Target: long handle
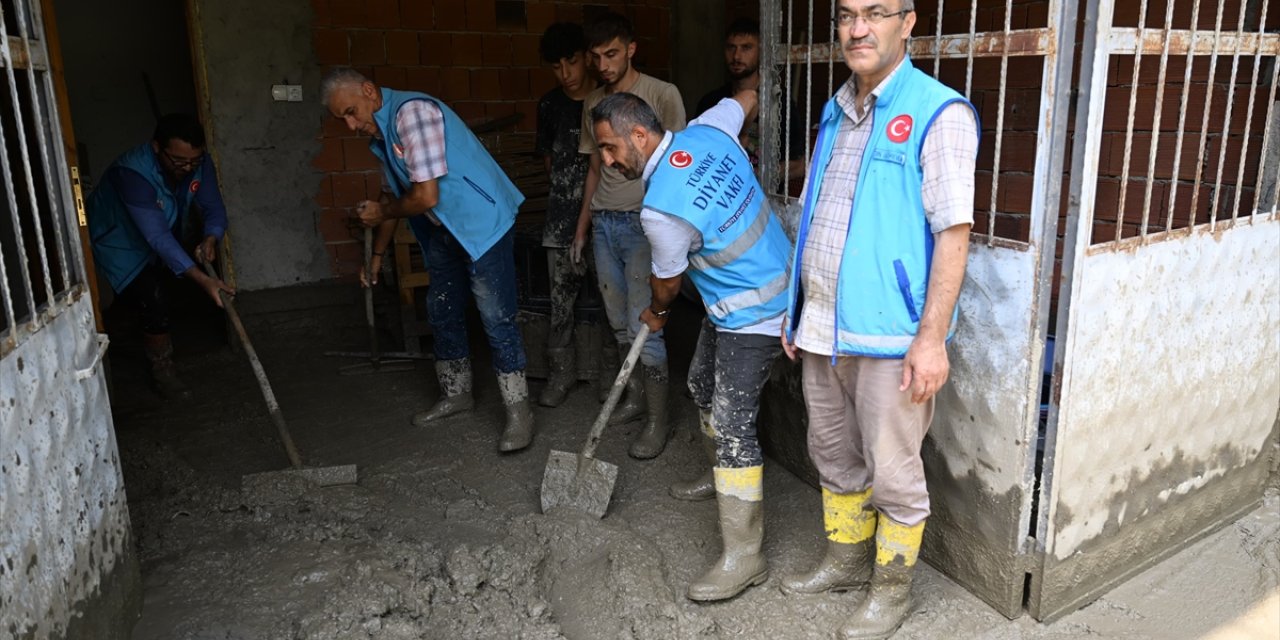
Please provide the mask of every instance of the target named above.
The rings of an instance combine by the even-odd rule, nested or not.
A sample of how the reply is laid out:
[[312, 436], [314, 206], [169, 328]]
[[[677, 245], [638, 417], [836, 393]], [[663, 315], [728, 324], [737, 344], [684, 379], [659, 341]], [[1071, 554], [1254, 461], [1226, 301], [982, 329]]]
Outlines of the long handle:
[[[295, 468], [302, 468], [302, 461], [292, 439], [267, 377], [235, 308], [233, 299], [224, 292], [219, 290], [219, 295], [245, 350], [259, 385], [271, 417], [274, 422], [291, 464]], [[219, 279], [211, 264], [204, 262], [203, 266], [206, 273], [212, 278]]]
[[634, 340], [632, 346], [623, 363], [607, 399], [590, 431], [580, 458], [583, 462], [587, 458], [592, 458], [595, 450], [599, 444], [603, 430], [621, 396], [623, 391], [650, 331], [649, 327], [642, 323], [641, 328]]
[[372, 283], [374, 276], [372, 269], [373, 238], [374, 232], [372, 228], [365, 227], [364, 232], [364, 261], [366, 278], [369, 278], [370, 285], [364, 289], [365, 306], [370, 342], [370, 360], [376, 364], [380, 361], [380, 357], [375, 320]]

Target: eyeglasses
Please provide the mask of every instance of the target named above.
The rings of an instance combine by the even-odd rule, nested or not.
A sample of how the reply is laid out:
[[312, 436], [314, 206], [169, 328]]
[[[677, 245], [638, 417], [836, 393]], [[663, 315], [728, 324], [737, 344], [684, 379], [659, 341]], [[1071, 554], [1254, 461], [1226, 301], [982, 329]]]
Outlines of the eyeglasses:
[[842, 11], [837, 17], [837, 23], [842, 26], [853, 25], [859, 17], [869, 25], [877, 25], [890, 18], [901, 16], [911, 12], [913, 10], [903, 10], [896, 12], [888, 12], [878, 9], [872, 9], [861, 13], [847, 12]]
[[176, 157], [165, 150], [160, 151], [176, 168], [185, 169], [194, 169], [200, 166], [204, 158], [203, 154], [194, 158], [184, 158]]

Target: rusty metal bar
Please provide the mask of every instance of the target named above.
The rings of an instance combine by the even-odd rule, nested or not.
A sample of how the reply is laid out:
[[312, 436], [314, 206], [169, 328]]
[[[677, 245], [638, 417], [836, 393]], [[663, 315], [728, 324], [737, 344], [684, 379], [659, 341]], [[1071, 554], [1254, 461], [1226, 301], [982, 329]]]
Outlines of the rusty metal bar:
[[[1191, 30], [1169, 30], [1170, 50], [1171, 55], [1216, 55], [1236, 52], [1244, 54], [1280, 55], [1280, 34], [1270, 33], [1221, 32], [1216, 39], [1213, 33], [1196, 29], [1194, 23]], [[1158, 54], [1164, 48], [1162, 32], [1149, 30], [1139, 35], [1139, 28], [1116, 28], [1111, 35], [1109, 44], [1113, 55], [1135, 54], [1139, 49], [1148, 54]]]
[[[838, 37], [836, 25], [836, 16], [837, 0], [830, 0], [829, 4], [830, 8], [829, 23], [829, 42], [838, 43]], [[834, 77], [835, 61], [828, 61], [828, 91], [826, 95], [829, 97], [834, 96]], [[810, 137], [806, 128], [806, 140]]]
[[[1272, 63], [1273, 71], [1267, 101], [1267, 112], [1263, 127], [1263, 138], [1260, 153], [1266, 154], [1271, 144], [1277, 86], [1280, 82], [1280, 57]], [[1260, 159], [1258, 174], [1255, 180], [1254, 192], [1255, 196], [1254, 211], [1250, 218], [1250, 224], [1254, 221], [1257, 213], [1262, 213], [1264, 180], [1267, 170], [1265, 156]], [[1276, 212], [1276, 198], [1273, 193], [1271, 212], [1273, 216]], [[1280, 175], [1276, 180], [1276, 185], [1280, 185]], [[1265, 21], [1261, 24], [1265, 25]]]
[[[1166, 4], [1166, 11], [1164, 27], [1165, 45], [1160, 55], [1156, 99], [1156, 107], [1153, 121], [1146, 176], [1146, 181], [1143, 199], [1142, 218], [1139, 236], [1146, 238], [1148, 231], [1152, 193], [1155, 180], [1155, 168], [1161, 130], [1162, 114], [1165, 85], [1167, 77], [1168, 49], [1169, 42], [1168, 33], [1172, 27], [1173, 10], [1175, 2], [1168, 0]], [[1173, 187], [1176, 191], [1176, 175]], [[1145, 15], [1145, 6], [1142, 13]]]
[[972, 0], [970, 18], [968, 40], [966, 50], [966, 81], [964, 94], [966, 98], [971, 100], [972, 77], [974, 66], [974, 62], [976, 34], [976, 18], [978, 10], [978, 0]]
[[[1165, 226], [1165, 230], [1172, 230], [1177, 199], [1181, 178], [1181, 163], [1188, 102], [1190, 94], [1192, 67], [1194, 61], [1191, 56], [1185, 56], [1185, 63], [1182, 94], [1181, 96], [1173, 165], [1173, 179]], [[1193, 40], [1198, 28], [1198, 22], [1201, 0], [1193, 0], [1191, 32]], [[1195, 212], [1193, 207], [1189, 216], [1190, 224], [1194, 226]], [[1171, 37], [1166, 40], [1166, 44], [1171, 46]]]
[[[935, 42], [941, 42], [942, 38], [942, 29], [945, 13], [945, 0], [938, 0], [937, 19], [937, 24], [934, 38]], [[940, 76], [941, 49], [939, 48], [933, 53], [934, 63], [934, 70], [933, 74], [936, 79]], [[833, 0], [833, 8], [836, 1]], [[915, 44], [913, 39], [911, 44]]]
[[[787, 0], [786, 22], [785, 26], [788, 49], [793, 48], [794, 16], [793, 0]], [[786, 65], [783, 103], [790, 107], [792, 95], [792, 61], [789, 57]], [[784, 196], [788, 194], [790, 179], [790, 164], [783, 164], [783, 182], [782, 191]], [[782, 143], [784, 150], [784, 157], [789, 158], [791, 154], [790, 135], [783, 137]], [[806, 116], [806, 123], [809, 117], [807, 109]]]
[[[1121, 240], [1122, 236], [1126, 205], [1134, 127], [1134, 119], [1136, 111], [1136, 95], [1138, 88], [1142, 57], [1142, 52], [1137, 52], [1134, 57], [1132, 77], [1130, 85], [1130, 97], [1119, 191], [1116, 218], [1115, 241]], [[1147, 9], [1147, 0], [1141, 0], [1139, 15], [1138, 31], [1141, 34], [1145, 28], [1145, 17]], [[1151, 181], [1148, 175], [1148, 183]], [[1153, 136], [1159, 132], [1155, 131]]]
[[[17, 79], [14, 67], [7, 67], [5, 71], [9, 84], [9, 91], [12, 104], [17, 138], [31, 210], [31, 218], [36, 238], [36, 246], [41, 266], [41, 273], [46, 295], [46, 303], [51, 304], [54, 300], [54, 296], [47, 252], [44, 240], [42, 217], [37, 197], [27, 141], [21, 101], [17, 91]], [[6, 25], [0, 19], [0, 38], [10, 43]], [[38, 94], [31, 95], [32, 111], [39, 111]], [[39, 316], [32, 299], [33, 305], [30, 310], [32, 314], [32, 321], [39, 324]], [[24, 35], [19, 39], [24, 51], [29, 51], [29, 43]], [[18, 15], [20, 25], [25, 25], [25, 15], [20, 11]], [[31, 286], [29, 272], [27, 287]]]
[[[805, 66], [806, 72], [805, 90], [806, 100], [806, 114], [811, 113], [811, 105], [813, 89], [813, 78], [812, 69], [813, 65], [812, 56], [814, 21], [815, 10], [814, 9], [814, 0], [808, 0], [808, 25], [806, 30], [808, 43], [810, 51], [810, 57], [806, 62]], [[811, 156], [810, 147], [810, 140], [807, 134], [804, 138], [805, 157]]]
[[[1210, 211], [1210, 229], [1213, 229], [1217, 221], [1227, 149], [1230, 138], [1230, 126], [1234, 103], [1235, 92], [1238, 75], [1240, 54], [1238, 50], [1232, 56], [1231, 74], [1228, 89], [1226, 112], [1224, 118], [1215, 184]], [[1242, 5], [1239, 15], [1236, 33], [1243, 32], [1245, 12]], [[1243, 167], [1244, 157], [1239, 160]]]
[[[1008, 55], [1001, 55], [1001, 66], [997, 118], [995, 132], [995, 144], [993, 160], [991, 195], [989, 206], [988, 219], [987, 242], [989, 247], [995, 235], [995, 228], [997, 212], [997, 204], [999, 192], [1000, 164], [1002, 149], [1007, 87]], [[1004, 33], [1007, 34], [1011, 30], [1012, 0], [1005, 0]]]
[[[24, 236], [13, 177], [7, 153], [0, 153], [0, 172], [4, 177], [14, 234], [15, 245], [18, 255], [14, 258], [20, 268], [23, 290], [27, 304], [26, 308], [31, 315], [35, 316], [35, 301], [28, 264]], [[3, 10], [0, 6], [0, 58], [11, 59], [10, 39], [4, 36]], [[10, 321], [9, 327], [16, 329], [18, 319], [14, 313], [7, 276], [4, 282], [6, 292], [5, 301], [7, 314]], [[9, 149], [3, 127], [0, 126], [0, 148]], [[15, 108], [15, 118], [20, 121], [22, 110]], [[11, 66], [6, 66], [9, 72], [11, 91], [13, 86]]]
[[[788, 153], [780, 152], [779, 131], [789, 131], [787, 120], [781, 117], [784, 112], [780, 105], [790, 106], [781, 90], [783, 84], [780, 80], [781, 46], [780, 32], [782, 25], [779, 0], [761, 0], [759, 10], [761, 29], [761, 55], [760, 66], [761, 80], [759, 89], [760, 103], [760, 141], [762, 158], [790, 157]], [[787, 169], [787, 163], [765, 162], [762, 166], [762, 183], [766, 191], [772, 193], [781, 182]]]
[[[53, 185], [61, 175], [50, 162], [48, 131], [45, 126], [44, 116], [39, 98], [42, 94], [35, 78], [36, 70], [28, 68], [27, 73], [29, 90], [32, 97], [33, 116], [36, 130], [41, 163], [49, 207], [50, 223], [54, 231], [56, 256], [59, 264], [59, 272], [63, 288], [69, 288], [70, 282], [67, 264], [66, 240], [63, 225], [59, 224], [59, 199]], [[17, 2], [21, 36], [26, 50], [30, 53], [30, 36], [28, 32], [26, 14], [22, 2]], [[54, 105], [53, 94], [50, 92], [45, 95], [45, 105]], [[46, 279], [49, 279], [47, 258], [46, 260]], [[42, 258], [44, 249], [42, 233], [41, 238]], [[49, 303], [54, 299], [50, 290]]]
[[6, 39], [8, 47], [7, 55], [0, 57], [0, 67], [7, 67], [21, 69], [34, 69], [43, 71], [48, 69], [48, 57], [44, 51], [40, 49], [30, 51], [22, 46], [21, 38], [9, 35]]
[[[1218, 56], [1218, 45], [1222, 35], [1221, 30], [1224, 8], [1224, 4], [1219, 1], [1214, 30], [1214, 44], [1206, 87], [1203, 109], [1198, 158], [1204, 158], [1213, 93], [1213, 88]], [[1190, 214], [1193, 227], [1197, 214], [1200, 188], [1203, 175], [1203, 162], [1197, 162], [1192, 197], [1192, 205]]]
[[[1248, 158], [1250, 134], [1253, 124], [1253, 116], [1262, 56], [1260, 51], [1255, 53], [1254, 57], [1247, 108], [1240, 162], [1235, 183], [1235, 192], [1232, 207], [1232, 219], [1235, 220], [1239, 215], [1239, 210], [1243, 190], [1246, 159]], [[1265, 1], [1262, 5], [1258, 28], [1260, 35], [1265, 28], [1269, 4]], [[1258, 170], [1260, 174], [1264, 171], [1265, 160], [1260, 158]], [[1255, 190], [1254, 194], [1255, 202], [1260, 198], [1260, 194]], [[1242, 9], [1240, 17], [1243, 21], [1244, 12]]]
[[[955, 34], [912, 38], [908, 45], [909, 53], [916, 58], [967, 59], [970, 55], [970, 44], [974, 57], [995, 57], [1006, 54], [1012, 57], [1042, 56], [1055, 51], [1056, 28], [1044, 28], [1012, 30], [1008, 33], [985, 33], [975, 34], [972, 39], [967, 34]], [[823, 61], [841, 62], [843, 58], [838, 43], [834, 42], [817, 43], [811, 48], [804, 45], [792, 45], [787, 50], [790, 61], [797, 64], [807, 60], [811, 50], [813, 59]]]

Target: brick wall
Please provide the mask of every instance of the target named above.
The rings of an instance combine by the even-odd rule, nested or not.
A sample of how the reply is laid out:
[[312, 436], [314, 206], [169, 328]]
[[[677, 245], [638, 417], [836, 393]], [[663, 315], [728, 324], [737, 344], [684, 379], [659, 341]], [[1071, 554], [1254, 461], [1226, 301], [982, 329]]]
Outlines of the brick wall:
[[[670, 75], [669, 0], [636, 0], [628, 2], [601, 2], [518, 0], [312, 0], [314, 12], [313, 39], [316, 61], [322, 68], [349, 64], [387, 87], [422, 91], [441, 98], [471, 125], [520, 113], [520, 121], [485, 140], [502, 142], [490, 146], [506, 168], [529, 164], [537, 99], [554, 85], [554, 79], [540, 61], [538, 41], [545, 28], [559, 19], [580, 22], [610, 8], [630, 17], [636, 29], [638, 47], [634, 63], [645, 72], [664, 79]], [[320, 173], [315, 203], [321, 208], [320, 227], [335, 276], [349, 277], [358, 272], [363, 256], [357, 233], [347, 226], [355, 203], [376, 196], [381, 187], [381, 174], [364, 138], [354, 137], [339, 120], [317, 115], [316, 132], [323, 146], [313, 164]], [[534, 207], [540, 201], [535, 193], [526, 193]]]

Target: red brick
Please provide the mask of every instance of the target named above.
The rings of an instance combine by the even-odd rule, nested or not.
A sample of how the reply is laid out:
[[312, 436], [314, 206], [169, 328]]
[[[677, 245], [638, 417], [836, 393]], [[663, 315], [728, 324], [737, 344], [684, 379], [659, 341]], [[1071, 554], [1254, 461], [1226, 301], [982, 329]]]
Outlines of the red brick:
[[316, 222], [317, 230], [322, 238], [326, 243], [335, 242], [346, 242], [354, 239], [354, 233], [351, 227], [352, 214], [348, 209], [327, 207], [321, 209]]
[[500, 99], [503, 95], [503, 90], [500, 83], [500, 78], [498, 70], [494, 69], [477, 69], [471, 71], [471, 89], [472, 97], [480, 99]]
[[462, 30], [466, 28], [466, 19], [465, 2], [461, 0], [436, 0], [434, 4], [435, 8], [435, 30]]
[[447, 34], [435, 33], [422, 33], [419, 38], [420, 46], [420, 62], [425, 65], [433, 65], [446, 66], [452, 62], [452, 49], [451, 36]]
[[365, 189], [366, 199], [371, 200], [376, 200], [379, 196], [382, 190], [383, 184], [383, 173], [380, 171], [364, 174], [366, 186]]
[[351, 36], [351, 64], [380, 65], [386, 63], [386, 52], [383, 31], [352, 31]]
[[374, 82], [380, 86], [395, 88], [403, 88], [406, 84], [406, 68], [399, 66], [380, 66], [375, 68], [373, 78]]
[[[998, 206], [1000, 211], [1004, 213], [1029, 214], [1031, 210], [1034, 179], [1032, 175], [1008, 175], [1002, 174], [1000, 177]], [[989, 198], [987, 201], [975, 203], [980, 207], [989, 209], [990, 203]]]
[[660, 10], [654, 7], [635, 7], [632, 18], [633, 26], [637, 36], [646, 37], [658, 37]]
[[311, 0], [313, 12], [313, 20], [312, 24], [315, 26], [327, 26], [331, 24], [331, 16], [329, 4], [330, 0]]
[[510, 37], [504, 34], [497, 34], [491, 35], [487, 34], [482, 37], [482, 43], [481, 60], [483, 65], [508, 66], [512, 61], [512, 50]]
[[323, 65], [345, 65], [350, 63], [348, 48], [348, 37], [345, 31], [330, 29], [313, 29], [313, 45], [315, 50], [317, 63]]
[[320, 207], [333, 207], [332, 183], [331, 176], [326, 174], [320, 181], [318, 186], [316, 195], [313, 201]]
[[367, 14], [366, 3], [362, 0], [330, 0], [330, 11], [331, 21], [334, 26], [353, 27], [362, 27], [367, 25]]
[[474, 31], [491, 32], [496, 30], [495, 3], [491, 0], [466, 2], [466, 28]]
[[338, 138], [351, 136], [352, 132], [348, 128], [343, 120], [334, 117], [326, 111], [323, 115], [322, 120], [322, 137], [329, 138]]
[[454, 65], [469, 66], [477, 66], [481, 64], [483, 56], [482, 49], [482, 37], [478, 34], [454, 34], [451, 38], [452, 45], [451, 60]]
[[[399, 0], [365, 0], [367, 16], [365, 27], [396, 28], [400, 26], [400, 14]], [[406, 0], [407, 3], [415, 0]]]
[[530, 95], [540, 97], [558, 85], [557, 81], [552, 74], [541, 69], [536, 69], [530, 71]]
[[364, 173], [341, 173], [333, 175], [331, 179], [334, 205], [338, 207], [353, 207], [358, 203], [366, 199], [365, 182]]
[[[380, 167], [376, 159], [369, 150], [367, 138], [343, 138], [342, 142], [345, 167], [348, 171], [359, 171], [379, 169]], [[337, 195], [335, 190], [335, 200]]]
[[330, 264], [333, 275], [341, 277], [351, 276], [358, 273], [363, 264], [363, 246], [353, 239], [349, 240], [326, 242], [325, 248], [330, 258]]
[[501, 69], [499, 76], [501, 90], [504, 98], [510, 99], [527, 98], [530, 94], [530, 74], [528, 70], [524, 69]]
[[516, 104], [508, 102], [490, 102], [485, 105], [485, 116], [491, 119], [497, 119], [512, 115], [516, 113]]
[[439, 68], [411, 67], [406, 70], [405, 89], [424, 92], [434, 96], [440, 95], [441, 89], [441, 80]]
[[584, 22], [584, 14], [582, 5], [578, 4], [572, 4], [561, 2], [555, 3], [556, 21], [564, 21], [582, 23]]
[[470, 74], [466, 69], [450, 68], [440, 69], [441, 83], [441, 90], [440, 97], [448, 101], [454, 101], [471, 97], [470, 80]]
[[415, 65], [419, 63], [420, 50], [417, 33], [406, 31], [392, 31], [387, 33], [386, 41], [387, 53], [387, 63], [394, 65]]
[[513, 65], [529, 67], [542, 65], [539, 48], [540, 36], [529, 34], [512, 34], [511, 39]]
[[530, 34], [536, 34], [540, 36], [546, 29], [551, 24], [556, 21], [556, 5], [551, 2], [526, 2], [525, 9], [526, 15], [527, 29]]
[[455, 102], [452, 106], [459, 117], [469, 124], [485, 119], [485, 103], [472, 101]]
[[400, 28], [421, 30], [434, 28], [434, 14], [432, 4], [427, 0], [403, 0], [400, 4]]
[[345, 168], [345, 164], [342, 140], [337, 138], [326, 138], [321, 141], [321, 148], [320, 153], [312, 160], [312, 166], [323, 172], [330, 172], [341, 171]]
[[531, 132], [536, 130], [536, 120], [537, 102], [533, 100], [522, 100], [517, 103], [517, 112], [524, 114], [524, 118], [516, 125], [516, 131], [527, 132]]

